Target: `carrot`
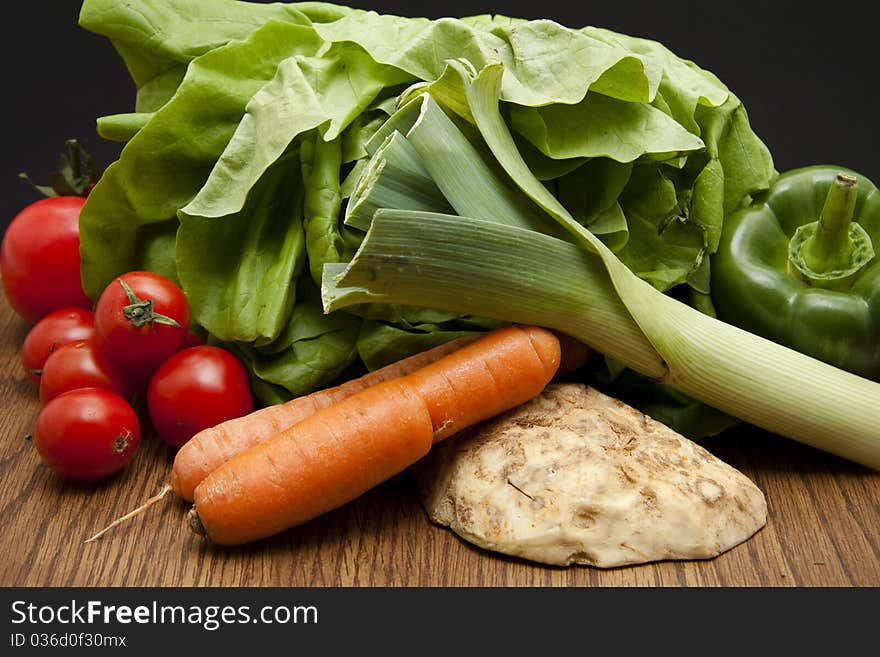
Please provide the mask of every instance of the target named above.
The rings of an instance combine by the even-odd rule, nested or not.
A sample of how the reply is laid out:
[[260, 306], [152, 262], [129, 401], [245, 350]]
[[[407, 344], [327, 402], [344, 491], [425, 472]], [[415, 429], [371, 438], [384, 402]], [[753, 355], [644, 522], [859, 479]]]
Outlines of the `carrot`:
[[234, 456], [257, 444], [265, 441], [320, 410], [375, 384], [409, 374], [475, 340], [478, 335], [459, 338], [400, 360], [360, 377], [336, 386], [293, 399], [287, 402], [266, 407], [242, 417], [228, 420], [198, 433], [179, 449], [174, 460], [170, 481], [171, 488], [175, 494], [187, 501], [192, 501], [195, 488], [209, 473]]
[[[209, 473], [237, 454], [272, 437], [316, 412], [377, 383], [409, 374], [477, 339], [479, 334], [460, 338], [400, 360], [353, 380], [278, 404], [263, 408], [243, 417], [228, 420], [198, 433], [179, 449], [174, 459], [170, 481], [171, 489], [180, 498], [192, 502], [195, 488]], [[558, 335], [562, 349], [562, 359], [558, 374], [574, 371], [585, 362], [590, 352], [585, 345], [565, 335]]]
[[341, 506], [403, 470], [427, 454], [433, 443], [474, 424], [527, 401], [540, 393], [558, 370], [561, 358], [559, 339], [552, 332], [536, 327], [509, 326], [491, 331], [473, 342], [408, 375], [376, 384], [319, 411], [270, 439], [252, 447], [219, 466], [196, 487], [189, 524], [218, 544], [237, 545], [273, 535]]

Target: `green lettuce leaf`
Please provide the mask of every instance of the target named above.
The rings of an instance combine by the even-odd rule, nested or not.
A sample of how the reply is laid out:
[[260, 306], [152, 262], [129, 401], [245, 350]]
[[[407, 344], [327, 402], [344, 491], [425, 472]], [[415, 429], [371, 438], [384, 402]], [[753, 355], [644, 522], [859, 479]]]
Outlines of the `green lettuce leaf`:
[[595, 234], [613, 251], [618, 251], [625, 246], [629, 238], [629, 228], [626, 216], [619, 202], [620, 196], [630, 180], [633, 168], [633, 163], [622, 163], [608, 158], [595, 158], [577, 169], [557, 179], [556, 193], [565, 207], [570, 208], [572, 215], [578, 222], [587, 227]]
[[673, 179], [662, 167], [654, 164], [640, 164], [635, 166], [627, 186], [620, 197], [620, 205], [627, 219], [629, 231], [629, 239], [625, 247], [617, 252], [618, 257], [634, 272], [662, 291], [686, 282], [689, 275], [699, 266], [705, 251], [705, 238], [703, 228], [688, 220]]
[[359, 234], [343, 225], [340, 220], [343, 197], [343, 192], [340, 180], [343, 153], [341, 139], [327, 141], [315, 130], [312, 139], [303, 139], [301, 148], [303, 168], [303, 180], [306, 196], [304, 204], [306, 239], [306, 247], [311, 275], [316, 284], [320, 284], [323, 266], [327, 263], [346, 262], [351, 259], [361, 239]]
[[[269, 20], [279, 20], [292, 23], [307, 24], [311, 21], [296, 4], [264, 4], [237, 2], [233, 0], [165, 0], [161, 2], [120, 2], [116, 0], [84, 0], [78, 19], [81, 27], [109, 38], [122, 58], [137, 88], [136, 112], [152, 112], [158, 110], [172, 97], [183, 80], [188, 64], [196, 58], [231, 41], [245, 39]], [[347, 10], [338, 6], [328, 19], [343, 15]], [[301, 3], [306, 9], [313, 3]]]
[[241, 358], [250, 371], [253, 390], [263, 404], [279, 403], [327, 386], [336, 380], [356, 362], [358, 356], [356, 344], [361, 320], [345, 311], [324, 314], [317, 287], [308, 275], [299, 278], [296, 303], [282, 332], [275, 342], [259, 347], [247, 342], [221, 343]]
[[461, 20], [447, 17], [434, 21], [371, 13], [353, 13], [336, 21], [314, 26], [327, 41], [348, 41], [359, 44], [377, 61], [405, 71], [421, 80], [430, 81], [441, 76], [449, 60], [465, 59], [478, 69], [493, 63], [503, 63], [502, 99], [517, 104], [535, 106], [557, 103], [579, 103], [589, 89], [621, 100], [647, 102], [654, 96], [660, 83], [662, 69], [633, 51], [588, 34], [566, 28], [550, 20], [524, 22], [498, 17], [494, 20], [483, 17]]
[[177, 271], [158, 268], [160, 264], [148, 256], [156, 229], [146, 229], [153, 224], [164, 224], [158, 233], [165, 238], [177, 230], [177, 212], [193, 199], [205, 183], [218, 158], [232, 137], [250, 99], [275, 73], [278, 63], [296, 52], [315, 52], [323, 43], [310, 27], [271, 21], [256, 31], [246, 41], [236, 41], [210, 51], [192, 61], [180, 89], [124, 147], [118, 160], [110, 165], [91, 193], [80, 217], [83, 288], [94, 299], [115, 276], [133, 269], [152, 269], [177, 280]]
[[[332, 141], [362, 113], [367, 110], [385, 89], [411, 81], [411, 77], [399, 70], [375, 63], [358, 45], [347, 43], [335, 44], [319, 53], [318, 46], [322, 43], [316, 32], [310, 31], [308, 41], [302, 39], [299, 48], [287, 58], [279, 62], [272, 80], [253, 95], [231, 139], [199, 193], [182, 211], [189, 216], [218, 217], [238, 212], [245, 204], [249, 190], [272, 163], [285, 152], [296, 137], [320, 126], [325, 140]], [[296, 35], [291, 35], [291, 42], [296, 43]]]
[[730, 93], [726, 86], [713, 74], [699, 67], [695, 63], [678, 57], [662, 44], [652, 40], [616, 33], [607, 29], [588, 26], [579, 31], [583, 34], [638, 55], [662, 71], [661, 79], [656, 92], [649, 100], [669, 114], [690, 132], [700, 135], [700, 130], [695, 117], [698, 106], [719, 107], [725, 103]]
[[291, 152], [275, 162], [253, 189], [248, 205], [236, 215], [220, 218], [187, 217], [181, 224], [177, 234], [176, 255], [177, 271], [188, 298], [194, 319], [217, 338], [224, 341], [251, 342], [258, 346], [273, 342], [288, 323], [296, 298], [296, 282], [305, 264], [305, 238], [303, 226], [303, 187], [298, 184], [300, 173], [299, 152]]
[[556, 104], [537, 108], [514, 105], [510, 107], [511, 126], [545, 154], [554, 159], [587, 158], [606, 157], [621, 163], [631, 162], [647, 154], [680, 154], [701, 149], [704, 145], [701, 139], [688, 131], [671, 117], [646, 103], [625, 102], [597, 93], [589, 92], [582, 101], [574, 105]]

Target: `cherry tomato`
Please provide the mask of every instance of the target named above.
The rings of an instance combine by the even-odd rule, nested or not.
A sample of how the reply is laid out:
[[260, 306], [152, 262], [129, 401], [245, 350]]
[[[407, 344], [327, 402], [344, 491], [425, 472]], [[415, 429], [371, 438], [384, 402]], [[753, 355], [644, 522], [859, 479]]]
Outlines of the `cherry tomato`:
[[76, 196], [60, 196], [42, 199], [27, 206], [12, 221], [7, 229], [0, 246], [0, 272], [6, 297], [14, 311], [29, 322], [35, 322], [52, 311], [69, 307], [91, 308], [91, 302], [83, 290], [80, 275], [80, 262], [78, 218], [86, 198]]
[[43, 367], [48, 356], [56, 349], [68, 343], [95, 338], [94, 317], [90, 310], [79, 308], [67, 308], [51, 312], [38, 322], [29, 332], [22, 345], [22, 365], [29, 379], [34, 385], [39, 386]]
[[140, 427], [136, 413], [126, 401], [111, 391], [100, 388], [80, 388], [63, 393], [50, 401], [41, 411], [36, 421], [34, 442], [41, 459], [55, 472], [69, 479], [88, 481], [102, 479], [124, 468], [132, 459], [140, 442]]
[[238, 359], [226, 350], [212, 346], [195, 346], [180, 351], [160, 366], [151, 379], [147, 395], [148, 412], [153, 425], [160, 437], [174, 447], [180, 447], [198, 432], [226, 420], [246, 415], [254, 410], [254, 403], [249, 384], [247, 371]]
[[92, 339], [64, 345], [55, 350], [46, 360], [40, 382], [40, 403], [45, 404], [60, 394], [73, 389], [85, 387], [96, 387], [108, 389], [126, 399], [130, 399], [136, 390], [134, 382], [122, 367], [107, 356]]
[[110, 283], [102, 293], [95, 307], [95, 321], [98, 344], [110, 357], [140, 373], [148, 376], [169, 357], [183, 347], [189, 330], [190, 312], [187, 300], [179, 286], [163, 276], [151, 272], [137, 271], [124, 274]]

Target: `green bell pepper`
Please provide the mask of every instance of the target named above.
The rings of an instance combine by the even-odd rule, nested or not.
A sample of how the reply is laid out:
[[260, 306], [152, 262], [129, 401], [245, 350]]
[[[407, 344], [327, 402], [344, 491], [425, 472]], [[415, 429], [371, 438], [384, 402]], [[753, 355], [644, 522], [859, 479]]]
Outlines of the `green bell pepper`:
[[791, 171], [779, 176], [766, 193], [725, 220], [719, 249], [711, 260], [712, 299], [719, 319], [861, 376], [880, 382], [880, 257], [875, 257], [874, 244], [880, 248], [880, 193], [868, 179], [852, 171], [836, 167], [814, 166]]

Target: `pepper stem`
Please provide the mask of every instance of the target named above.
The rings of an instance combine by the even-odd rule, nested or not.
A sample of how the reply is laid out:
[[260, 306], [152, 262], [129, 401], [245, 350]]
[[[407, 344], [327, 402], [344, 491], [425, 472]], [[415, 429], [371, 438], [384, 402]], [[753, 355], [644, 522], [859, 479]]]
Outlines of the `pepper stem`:
[[839, 173], [832, 183], [817, 221], [800, 226], [789, 243], [789, 261], [806, 282], [820, 287], [834, 289], [845, 289], [849, 287], [858, 273], [875, 255], [870, 235], [853, 219], [858, 197], [858, 182], [855, 176]]
[[849, 229], [853, 218], [857, 197], [857, 179], [850, 175], [838, 174], [828, 192], [815, 232], [805, 244], [803, 253], [806, 264], [815, 272], [827, 272], [846, 267], [850, 264], [853, 244]]

